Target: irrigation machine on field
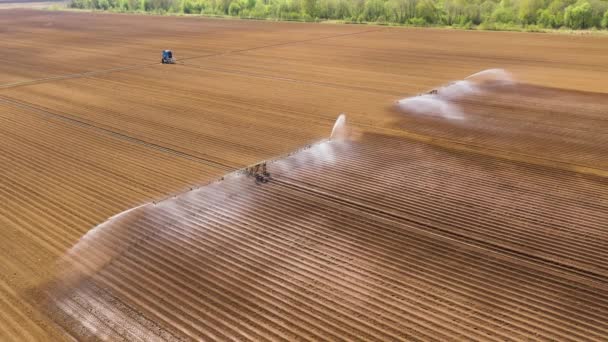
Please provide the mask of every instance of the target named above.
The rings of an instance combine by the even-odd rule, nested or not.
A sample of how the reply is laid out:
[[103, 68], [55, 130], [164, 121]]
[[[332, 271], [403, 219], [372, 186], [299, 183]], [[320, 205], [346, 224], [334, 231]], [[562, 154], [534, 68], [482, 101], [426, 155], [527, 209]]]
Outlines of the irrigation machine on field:
[[266, 162], [262, 162], [262, 163], [249, 167], [246, 169], [246, 173], [251, 176], [255, 177], [256, 184], [262, 184], [267, 183], [270, 179], [271, 181], [271, 176], [269, 172], [267, 170]]

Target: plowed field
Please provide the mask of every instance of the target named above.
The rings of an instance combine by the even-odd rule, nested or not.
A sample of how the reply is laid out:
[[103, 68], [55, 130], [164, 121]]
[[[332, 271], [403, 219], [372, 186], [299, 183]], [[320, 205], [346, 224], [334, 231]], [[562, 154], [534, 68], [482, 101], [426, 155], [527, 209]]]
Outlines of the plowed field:
[[[273, 181], [257, 186], [248, 176], [237, 176], [157, 204], [138, 208], [95, 229], [69, 254], [76, 259], [75, 268], [59, 280], [73, 277], [81, 269], [89, 278], [68, 295], [53, 297], [53, 308], [74, 319], [75, 314], [62, 308], [114, 307], [92, 295], [105, 289], [161, 326], [157, 333], [199, 339], [217, 338], [350, 340], [355, 339], [532, 339], [536, 336], [552, 339], [602, 339], [607, 333], [608, 294], [604, 281], [608, 274], [602, 249], [607, 240], [601, 223], [608, 220], [605, 204], [578, 199], [583, 193], [605, 199], [605, 179], [480, 157], [472, 157], [382, 135], [368, 134], [354, 143], [325, 143], [270, 165]], [[131, 340], [130, 325], [146, 329], [130, 312], [114, 309], [127, 319], [119, 335]], [[103, 316], [93, 323], [103, 333], [113, 333]], [[370, 174], [363, 165], [380, 161], [388, 162]], [[98, 271], [111, 253], [112, 263]], [[86, 254], [88, 263], [79, 262]]]
[[[289, 23], [20, 10], [0, 10], [0, 39], [3, 53], [0, 74], [0, 340], [104, 339], [109, 340], [523, 340], [605, 340], [608, 335], [608, 98], [608, 37], [410, 29], [364, 26]], [[270, 159], [271, 181], [260, 185], [238, 169]], [[347, 114], [349, 138], [326, 140], [339, 113]], [[172, 48], [179, 62], [173, 66], [159, 64], [161, 49]], [[477, 77], [440, 87], [488, 68], [491, 81]], [[436, 95], [415, 95], [438, 88]]]

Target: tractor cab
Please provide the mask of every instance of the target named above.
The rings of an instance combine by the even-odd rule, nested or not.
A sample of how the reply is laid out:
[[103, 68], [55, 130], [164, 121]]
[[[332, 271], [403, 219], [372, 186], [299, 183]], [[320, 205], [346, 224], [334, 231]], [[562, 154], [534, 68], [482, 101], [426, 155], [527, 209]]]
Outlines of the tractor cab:
[[162, 52], [162, 56], [161, 63], [164, 64], [173, 64], [175, 63], [175, 59], [173, 58], [173, 54], [171, 50], [163, 50]]

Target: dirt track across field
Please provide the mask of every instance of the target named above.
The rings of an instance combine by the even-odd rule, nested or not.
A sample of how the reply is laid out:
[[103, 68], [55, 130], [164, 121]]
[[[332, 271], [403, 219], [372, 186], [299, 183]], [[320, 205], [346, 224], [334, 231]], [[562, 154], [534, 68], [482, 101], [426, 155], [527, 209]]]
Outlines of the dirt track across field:
[[[503, 339], [602, 340], [608, 335], [608, 215], [608, 74], [606, 37], [389, 28], [382, 27], [9, 10], [0, 12], [0, 38], [4, 52], [0, 69], [0, 162], [0, 339], [60, 340], [71, 337], [116, 340], [243, 339], [390, 340]], [[268, 164], [273, 180], [261, 186], [243, 174], [221, 177], [243, 167], [313, 144], [310, 148]], [[315, 144], [328, 137], [338, 113], [347, 113], [350, 138]], [[179, 62], [175, 66], [159, 64], [161, 49], [172, 48]], [[435, 87], [437, 94], [416, 96]], [[482, 69], [490, 71], [465, 80]]]

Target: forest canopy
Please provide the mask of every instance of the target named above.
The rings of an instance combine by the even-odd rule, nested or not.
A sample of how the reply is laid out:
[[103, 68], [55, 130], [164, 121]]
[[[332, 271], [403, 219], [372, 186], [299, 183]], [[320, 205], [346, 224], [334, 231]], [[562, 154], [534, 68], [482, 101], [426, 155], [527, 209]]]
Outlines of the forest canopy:
[[393, 24], [423, 26], [447, 26], [496, 30], [506, 30], [515, 28], [578, 29], [608, 29], [608, 0], [72, 0], [70, 6], [74, 8], [108, 10], [126, 12], [150, 12], [162, 14], [194, 14], [231, 16], [256, 19], [295, 20], [309, 21], [332, 20], [354, 23], [364, 23]]

